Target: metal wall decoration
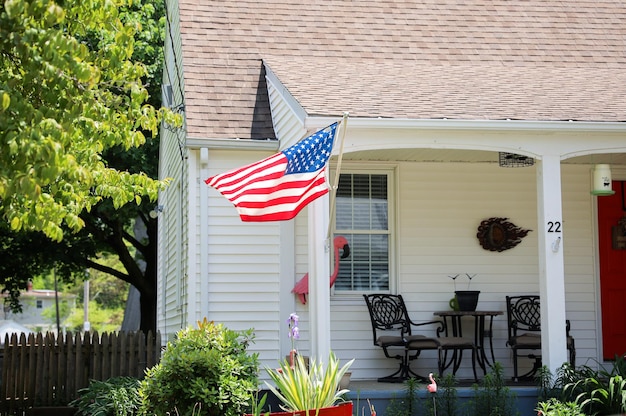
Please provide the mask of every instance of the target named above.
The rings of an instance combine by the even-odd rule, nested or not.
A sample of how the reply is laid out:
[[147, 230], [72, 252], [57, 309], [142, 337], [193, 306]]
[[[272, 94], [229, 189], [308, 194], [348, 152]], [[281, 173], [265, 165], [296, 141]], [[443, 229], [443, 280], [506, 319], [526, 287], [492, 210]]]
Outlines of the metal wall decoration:
[[508, 221], [508, 218], [494, 217], [482, 221], [478, 227], [477, 237], [481, 245], [485, 250], [501, 252], [512, 248], [519, 244], [524, 237], [532, 230], [523, 229]]

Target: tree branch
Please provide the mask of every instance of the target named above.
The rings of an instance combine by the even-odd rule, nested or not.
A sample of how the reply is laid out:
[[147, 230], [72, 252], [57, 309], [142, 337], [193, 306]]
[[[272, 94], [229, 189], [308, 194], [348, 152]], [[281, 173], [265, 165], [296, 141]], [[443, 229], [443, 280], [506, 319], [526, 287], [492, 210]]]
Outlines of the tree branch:
[[108, 266], [98, 263], [90, 259], [87, 259], [87, 266], [96, 270], [109, 274], [130, 284], [132, 284], [130, 276], [126, 274]]

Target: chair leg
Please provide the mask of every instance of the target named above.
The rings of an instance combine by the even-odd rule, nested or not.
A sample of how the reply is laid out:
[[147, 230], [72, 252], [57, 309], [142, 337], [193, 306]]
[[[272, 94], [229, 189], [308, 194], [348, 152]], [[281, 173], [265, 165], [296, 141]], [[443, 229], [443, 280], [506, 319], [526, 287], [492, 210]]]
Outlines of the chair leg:
[[570, 365], [573, 367], [575, 367], [576, 352], [575, 347], [572, 340], [572, 346], [570, 350], [569, 351], [569, 355]]
[[514, 366], [514, 374], [513, 381], [517, 382], [521, 380], [532, 380], [537, 372], [542, 366], [542, 359], [541, 355], [529, 354], [525, 357], [535, 360], [531, 369], [527, 372], [522, 375], [518, 375], [518, 359], [520, 356], [516, 349], [513, 356]]
[[[391, 374], [387, 376], [378, 378], [377, 381], [380, 382], [401, 383], [406, 380], [406, 376], [408, 364], [408, 351], [405, 350], [403, 357], [401, 354], [395, 357], [400, 360], [399, 366], [398, 370]], [[386, 355], [390, 358], [394, 358], [392, 356]]]
[[[400, 359], [399, 369], [395, 372], [387, 376], [383, 377], [377, 379], [378, 382], [401, 383], [411, 378], [416, 378], [426, 382], [427, 378], [418, 374], [411, 370], [410, 365], [410, 360], [417, 358], [418, 354], [411, 356], [409, 354], [409, 350], [405, 350], [403, 356], [399, 355], [395, 357]], [[388, 356], [390, 358], [394, 357]]]
[[517, 350], [515, 349], [513, 349], [513, 367], [514, 371], [513, 380], [514, 382], [518, 382], [519, 381], [518, 374], [518, 359]]

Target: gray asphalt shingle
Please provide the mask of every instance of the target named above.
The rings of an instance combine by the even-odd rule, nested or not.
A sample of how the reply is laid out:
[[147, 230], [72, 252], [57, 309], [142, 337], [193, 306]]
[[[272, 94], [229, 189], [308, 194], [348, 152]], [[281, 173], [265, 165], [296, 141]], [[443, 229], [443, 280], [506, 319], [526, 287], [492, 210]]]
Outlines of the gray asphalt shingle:
[[273, 137], [263, 66], [264, 60], [309, 114], [335, 116], [349, 110], [352, 117], [380, 117], [425, 119], [536, 120], [626, 121], [626, 3], [619, 1], [473, 1], [464, 3], [449, 0], [427, 1], [364, 1], [316, 0], [303, 4], [294, 0], [236, 1], [179, 0], [180, 9], [188, 132], [191, 137], [260, 138]]

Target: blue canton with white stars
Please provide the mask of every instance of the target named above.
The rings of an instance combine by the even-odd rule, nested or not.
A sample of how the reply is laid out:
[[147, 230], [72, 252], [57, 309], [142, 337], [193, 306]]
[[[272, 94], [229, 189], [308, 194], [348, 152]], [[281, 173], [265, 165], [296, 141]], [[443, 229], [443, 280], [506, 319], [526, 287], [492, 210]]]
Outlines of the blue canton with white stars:
[[285, 174], [313, 172], [317, 171], [324, 167], [332, 152], [335, 133], [337, 127], [337, 123], [334, 124], [304, 139], [282, 152], [287, 157], [288, 162]]

